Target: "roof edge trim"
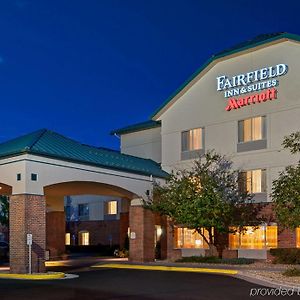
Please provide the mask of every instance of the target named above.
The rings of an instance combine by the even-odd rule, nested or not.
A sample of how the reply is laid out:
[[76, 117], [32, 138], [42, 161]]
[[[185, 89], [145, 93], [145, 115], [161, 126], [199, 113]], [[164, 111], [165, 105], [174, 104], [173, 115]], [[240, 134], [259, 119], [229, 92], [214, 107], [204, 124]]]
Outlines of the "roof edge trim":
[[121, 128], [114, 130], [113, 130], [109, 133], [112, 135], [116, 135], [114, 134], [121, 135], [136, 132], [154, 128], [161, 127], [161, 121], [149, 120], [144, 122], [138, 123]]

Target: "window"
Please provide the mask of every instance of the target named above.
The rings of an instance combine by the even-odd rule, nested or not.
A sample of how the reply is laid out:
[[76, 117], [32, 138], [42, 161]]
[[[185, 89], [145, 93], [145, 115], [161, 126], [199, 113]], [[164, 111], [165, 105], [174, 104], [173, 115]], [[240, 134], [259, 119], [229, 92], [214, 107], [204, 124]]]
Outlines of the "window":
[[300, 227], [297, 227], [296, 230], [296, 247], [299, 248], [300, 248]]
[[[174, 237], [175, 239], [175, 248], [205, 248], [205, 249], [209, 248], [207, 243], [205, 242], [203, 238], [199, 233], [192, 229], [184, 228], [176, 228]], [[208, 234], [206, 230], [202, 229], [206, 237], [208, 238]]]
[[253, 170], [242, 172], [239, 175], [239, 187], [241, 192], [256, 193], [266, 193], [266, 170], [258, 169], [257, 170]]
[[107, 214], [110, 215], [115, 215], [117, 214], [117, 210], [118, 202], [114, 200], [115, 201], [108, 201], [107, 204]]
[[21, 181], [21, 174], [19, 172], [17, 175], [17, 181]]
[[256, 141], [264, 139], [266, 139], [266, 125], [265, 116], [261, 117], [258, 117], [242, 120], [238, 122], [238, 142], [241, 143]]
[[197, 128], [195, 129], [194, 129], [182, 132], [182, 151], [191, 151], [203, 149], [203, 128]]
[[273, 248], [277, 248], [277, 226], [260, 226], [256, 229], [248, 225], [245, 232], [239, 233], [233, 233], [229, 234], [229, 249], [256, 249]]
[[71, 243], [71, 238], [70, 233], [66, 233], [65, 236], [65, 245], [70, 245]]
[[79, 204], [78, 207], [78, 216], [79, 220], [88, 220], [89, 218], [89, 208], [88, 204]]
[[31, 175], [31, 180], [33, 181], [37, 181], [37, 174], [33, 173]]
[[85, 246], [89, 245], [89, 232], [87, 231], [80, 231], [79, 234], [79, 245]]
[[195, 128], [197, 129], [192, 129], [181, 133], [181, 160], [185, 160], [198, 158], [200, 154], [204, 153], [204, 128]]
[[163, 231], [162, 230], [162, 226], [160, 225], [155, 225], [155, 234], [154, 241], [155, 239], [155, 244], [156, 246], [158, 242], [160, 242]]

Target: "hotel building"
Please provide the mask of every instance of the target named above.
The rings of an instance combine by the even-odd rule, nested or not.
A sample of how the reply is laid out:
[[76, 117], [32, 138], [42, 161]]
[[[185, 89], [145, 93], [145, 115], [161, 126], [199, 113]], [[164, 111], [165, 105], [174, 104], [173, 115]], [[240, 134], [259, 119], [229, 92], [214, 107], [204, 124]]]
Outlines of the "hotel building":
[[[235, 169], [239, 169], [246, 180], [246, 187], [249, 192], [254, 194], [254, 201], [258, 203], [269, 203], [266, 210], [272, 211], [271, 199], [272, 183], [286, 166], [296, 164], [299, 158], [282, 148], [283, 137], [300, 130], [300, 91], [299, 87], [300, 75], [300, 36], [286, 33], [273, 34], [262, 35], [214, 55], [206, 62], [156, 110], [148, 121], [111, 131], [121, 138], [121, 153], [132, 155], [153, 160], [161, 164], [163, 170], [169, 172], [173, 170], [190, 168], [193, 160], [206, 151], [212, 149], [233, 159]], [[240, 236], [229, 234], [228, 250], [235, 250], [236, 255], [242, 257], [267, 258], [267, 249], [277, 247], [299, 247], [298, 231], [282, 230], [275, 219], [253, 230], [250, 226], [246, 233]], [[202, 254], [207, 246], [199, 235], [186, 228], [177, 228], [174, 237], [174, 248], [179, 250], [183, 256]]]
[[[283, 137], [300, 130], [300, 36], [286, 33], [279, 33], [260, 36], [214, 55], [206, 62], [172, 95], [159, 107], [147, 121], [112, 131], [121, 141], [121, 152], [86, 145], [45, 129], [36, 131], [0, 144], [0, 194], [10, 196], [10, 269], [12, 273], [25, 273], [29, 271], [27, 236], [31, 235], [33, 241], [32, 256], [32, 272], [45, 272], [45, 252], [49, 249], [51, 257], [60, 256], [65, 250], [65, 244], [122, 244], [126, 238], [129, 226], [130, 260], [137, 262], [154, 260], [154, 246], [160, 246], [160, 257], [169, 259], [193, 255], [203, 255], [207, 247], [201, 237], [188, 228], [172, 228], [165, 217], [153, 216], [151, 211], [144, 209], [142, 198], [151, 193], [154, 180], [163, 183], [169, 171], [190, 168], [195, 158], [211, 149], [230, 158], [246, 180], [246, 189], [253, 194], [255, 203], [266, 203], [265, 213], [271, 218], [254, 231], [250, 226], [244, 235], [229, 235], [227, 248], [224, 252], [224, 256], [266, 259], [270, 248], [300, 247], [300, 231], [283, 229], [272, 216], [272, 183], [283, 169], [298, 162], [298, 157], [282, 147]], [[69, 223], [76, 224], [76, 228], [66, 228], [66, 218]]]

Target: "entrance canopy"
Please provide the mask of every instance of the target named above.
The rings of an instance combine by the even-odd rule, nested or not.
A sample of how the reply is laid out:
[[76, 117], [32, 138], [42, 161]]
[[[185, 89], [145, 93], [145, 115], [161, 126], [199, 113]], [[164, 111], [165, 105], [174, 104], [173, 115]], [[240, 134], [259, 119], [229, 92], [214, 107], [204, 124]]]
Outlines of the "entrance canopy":
[[43, 129], [34, 132], [0, 144], [0, 183], [7, 185], [12, 187], [12, 194], [34, 194], [43, 195], [43, 187], [63, 182], [85, 181], [102, 183], [116, 186], [129, 191], [136, 195], [143, 196], [147, 190], [151, 189], [153, 179], [160, 180], [164, 179], [168, 174], [161, 169], [159, 164], [151, 160], [123, 154], [117, 151], [104, 148], [100, 148], [89, 146], [63, 136], [47, 129]]
[[[32, 272], [45, 272], [45, 252], [47, 244], [46, 226], [50, 231], [55, 233], [59, 232], [59, 224], [62, 229], [64, 225], [63, 196], [67, 194], [99, 194], [121, 196], [128, 201], [138, 198], [147, 197], [153, 186], [153, 180], [162, 181], [167, 175], [155, 161], [122, 154], [117, 151], [85, 145], [54, 132], [43, 129], [0, 144], [0, 193], [10, 196], [9, 220], [10, 224], [10, 273], [25, 273], [29, 271], [28, 254], [28, 247], [26, 243], [26, 234], [32, 234], [33, 238], [32, 253]], [[58, 240], [58, 234], [48, 234], [48, 241]], [[56, 215], [55, 219], [62, 222], [50, 222], [49, 212]], [[141, 218], [137, 217], [136, 221], [139, 226]], [[135, 218], [134, 213], [131, 218]], [[46, 217], [48, 209], [48, 218]]]

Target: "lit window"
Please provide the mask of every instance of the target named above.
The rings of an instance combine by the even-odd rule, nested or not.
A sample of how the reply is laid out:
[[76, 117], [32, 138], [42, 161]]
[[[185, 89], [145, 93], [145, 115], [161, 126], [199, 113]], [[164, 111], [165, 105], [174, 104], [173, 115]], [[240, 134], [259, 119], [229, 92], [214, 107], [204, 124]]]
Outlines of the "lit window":
[[297, 227], [296, 230], [296, 247], [299, 248], [300, 248], [300, 227]]
[[260, 226], [256, 229], [248, 225], [245, 232], [239, 233], [238, 232], [229, 234], [229, 249], [258, 249], [273, 248], [277, 248], [277, 226]]
[[253, 118], [242, 120], [238, 122], [238, 142], [241, 143], [254, 141], [261, 140], [266, 138], [266, 124], [265, 117], [256, 117], [254, 118]]
[[203, 149], [203, 128], [198, 128], [182, 132], [182, 151], [191, 151]]
[[[174, 234], [175, 242], [175, 247], [178, 248], [205, 248], [205, 249], [209, 248], [207, 243], [205, 242], [203, 238], [199, 233], [192, 229], [184, 228], [175, 228], [175, 236]], [[202, 229], [205, 236], [208, 240], [208, 232], [204, 229]]]
[[239, 175], [239, 187], [241, 192], [256, 193], [265, 193], [266, 191], [266, 170], [262, 169], [257, 169], [259, 170], [253, 170], [242, 172]]
[[89, 218], [89, 208], [88, 204], [79, 204], [78, 207], [78, 216], [79, 220], [88, 220]]
[[117, 208], [118, 202], [114, 200], [115, 201], [108, 201], [107, 204], [107, 214], [110, 215], [116, 215], [117, 213]]
[[89, 232], [85, 231], [81, 231], [80, 233], [79, 231], [79, 245], [85, 246], [89, 245]]
[[155, 244], [160, 241], [162, 234], [163, 230], [162, 232], [162, 228], [161, 225], [155, 225]]
[[70, 233], [66, 233], [65, 236], [65, 245], [70, 245], [71, 244], [70, 240], [71, 242], [71, 237]]

